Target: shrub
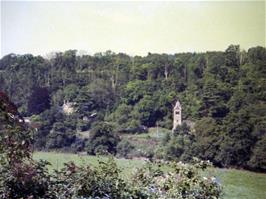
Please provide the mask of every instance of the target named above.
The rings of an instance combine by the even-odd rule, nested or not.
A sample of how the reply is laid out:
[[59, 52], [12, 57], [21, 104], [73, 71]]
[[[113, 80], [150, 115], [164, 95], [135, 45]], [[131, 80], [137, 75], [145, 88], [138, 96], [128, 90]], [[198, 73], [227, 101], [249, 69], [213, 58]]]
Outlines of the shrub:
[[130, 142], [124, 139], [118, 143], [117, 147], [117, 151], [118, 155], [124, 157], [128, 158], [132, 152], [135, 148]]
[[0, 171], [1, 175], [0, 176], [0, 198], [47, 198], [50, 194], [51, 187], [52, 183], [48, 170], [47, 166], [49, 163], [45, 161], [36, 162], [34, 161], [29, 161], [27, 162], [11, 164], [13, 165], [11, 167], [10, 164], [4, 164], [6, 165], [1, 164]]
[[266, 135], [264, 135], [261, 140], [260, 140], [256, 143], [254, 148], [253, 151], [251, 158], [248, 163], [248, 165], [251, 169], [259, 171], [266, 171], [266, 158], [265, 160], [266, 154]]
[[[215, 177], [203, 177], [200, 171], [204, 171], [209, 165], [210, 167], [209, 162], [198, 161], [194, 164], [185, 164], [181, 162], [172, 162], [155, 165], [149, 164], [145, 167], [138, 169], [133, 177], [132, 182], [132, 187], [140, 191], [144, 196], [144, 198], [158, 198], [162, 199], [173, 198], [191, 198], [195, 199], [208, 198], [220, 198], [222, 194], [222, 190], [220, 185]], [[167, 165], [169, 168], [170, 166], [170, 171], [164, 171], [162, 168]]]
[[113, 158], [109, 158], [107, 162], [99, 161], [99, 165], [96, 167], [86, 166], [78, 167], [72, 162], [65, 164], [65, 167], [61, 170], [56, 172], [54, 186], [53, 188], [57, 198], [119, 198], [124, 199], [132, 197], [132, 192], [125, 180], [120, 177], [120, 171], [117, 166]]
[[88, 154], [92, 154], [94, 155], [98, 153], [100, 153], [101, 155], [102, 152], [107, 153], [115, 154], [116, 152], [116, 147], [120, 139], [113, 131], [113, 127], [111, 125], [104, 122], [101, 122], [95, 125], [90, 133], [90, 135], [89, 139], [87, 143], [87, 150]]

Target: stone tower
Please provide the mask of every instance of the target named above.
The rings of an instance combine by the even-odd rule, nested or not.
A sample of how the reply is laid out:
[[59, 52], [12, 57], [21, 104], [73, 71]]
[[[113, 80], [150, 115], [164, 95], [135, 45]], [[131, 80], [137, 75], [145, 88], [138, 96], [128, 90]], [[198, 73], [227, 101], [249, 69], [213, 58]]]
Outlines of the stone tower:
[[172, 128], [173, 132], [176, 128], [178, 126], [182, 124], [182, 119], [181, 115], [182, 117], [181, 112], [182, 110], [180, 102], [179, 103], [178, 99], [173, 110], [173, 130]]

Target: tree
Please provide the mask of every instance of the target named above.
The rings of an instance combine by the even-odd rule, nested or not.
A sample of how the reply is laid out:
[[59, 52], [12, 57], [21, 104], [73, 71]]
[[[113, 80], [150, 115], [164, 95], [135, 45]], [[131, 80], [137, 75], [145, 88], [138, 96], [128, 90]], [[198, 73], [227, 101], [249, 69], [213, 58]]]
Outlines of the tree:
[[195, 138], [195, 142], [192, 147], [194, 152], [195, 152], [194, 156], [198, 157], [201, 159], [205, 160], [209, 160], [214, 163], [219, 164], [215, 159], [216, 156], [218, 152], [219, 154], [219, 148], [221, 137], [219, 130], [219, 126], [218, 124], [213, 118], [209, 117], [204, 117], [206, 118], [203, 118], [198, 121], [197, 122], [195, 126], [195, 134], [194, 132]]
[[[77, 55], [75, 50], [55, 53], [53, 57], [45, 58], [29, 54], [21, 55], [11, 54], [3, 57], [0, 61], [0, 89], [6, 92], [18, 108], [23, 117], [31, 116], [32, 125], [38, 130], [35, 134], [35, 146], [41, 149], [45, 149], [45, 143], [54, 140], [56, 136], [63, 143], [68, 143], [66, 148], [71, 147], [67, 141], [71, 135], [79, 129], [90, 131], [94, 123], [105, 121], [112, 123], [114, 130], [124, 133], [148, 132], [145, 126], [152, 127], [156, 125], [172, 129], [172, 106], [176, 98], [180, 99], [183, 112], [182, 116], [184, 120], [197, 121], [198, 138], [190, 145], [192, 150], [184, 150], [182, 154], [196, 154], [204, 158], [214, 159], [216, 165], [223, 165], [245, 167], [255, 151], [255, 146], [262, 138], [265, 133], [265, 110], [266, 86], [265, 82], [266, 72], [266, 49], [262, 47], [255, 47], [241, 52], [239, 45], [231, 45], [224, 51], [197, 53], [158, 54], [150, 53], [146, 56], [136, 56], [132, 57], [122, 53], [117, 54], [109, 51], [92, 55]], [[61, 111], [64, 100], [74, 102], [75, 111], [69, 120]], [[109, 148], [100, 144], [98, 151], [103, 151]], [[56, 130], [55, 123], [61, 123], [64, 127]], [[182, 147], [182, 140], [173, 140]], [[79, 145], [79, 140], [73, 139], [74, 145]], [[230, 152], [231, 156], [226, 157], [226, 152]], [[215, 153], [215, 148], [222, 153]], [[241, 154], [248, 153], [247, 158]], [[69, 136], [65, 136], [66, 132], [70, 132]], [[60, 147], [66, 144], [57, 144]], [[49, 103], [51, 97], [52, 104]], [[215, 139], [216, 134], [219, 138]]]
[[238, 67], [240, 64], [240, 46], [238, 45], [231, 45], [226, 49], [225, 54], [226, 58], [225, 62], [226, 60], [226, 65], [229, 66]]
[[76, 84], [70, 84], [64, 88], [64, 99], [68, 101], [72, 101], [77, 97], [79, 88]]
[[103, 154], [109, 153], [114, 154], [116, 153], [117, 149], [116, 150], [117, 145], [120, 140], [118, 136], [113, 132], [113, 127], [110, 125], [104, 122], [100, 122], [94, 126], [90, 134], [90, 135], [89, 139], [87, 143], [87, 152], [90, 154], [94, 154], [94, 155], [98, 153]]
[[188, 126], [185, 124], [183, 124], [183, 125], [176, 128], [174, 132], [170, 137], [170, 138], [163, 140], [168, 143], [164, 143], [162, 144], [166, 144], [165, 149], [165, 158], [169, 160], [179, 160], [189, 161], [193, 157], [191, 153], [190, 155], [190, 148], [194, 141], [194, 136], [188, 131], [190, 131]]
[[266, 154], [266, 135], [264, 135], [261, 139], [257, 141], [253, 149], [251, 158], [250, 159], [248, 163], [248, 166], [252, 169], [260, 171], [266, 171], [266, 158], [265, 160]]
[[225, 132], [226, 132], [223, 136], [222, 142], [220, 144], [220, 152], [217, 156], [217, 160], [222, 163], [222, 166], [226, 166], [231, 165], [242, 166], [240, 165], [246, 166], [247, 162], [250, 158], [251, 153], [251, 149], [253, 145], [255, 140], [251, 133], [252, 131], [252, 124], [250, 123], [249, 116], [247, 110], [242, 110], [236, 113], [231, 113], [224, 122]]
[[73, 143], [74, 145], [76, 138], [75, 131], [68, 126], [67, 126], [66, 122], [62, 123], [63, 122], [56, 122], [55, 124], [54, 122], [51, 132], [47, 138], [46, 145], [47, 148], [49, 149], [66, 148], [70, 148]]
[[230, 99], [231, 95], [231, 91], [230, 90], [225, 83], [219, 81], [219, 80], [215, 79], [213, 75], [210, 74], [205, 76], [205, 80], [203, 88], [202, 98], [203, 104], [201, 115], [205, 116], [209, 116], [217, 118], [221, 118], [225, 117], [228, 112], [228, 107], [227, 109], [226, 102]]
[[32, 92], [29, 98], [28, 103], [28, 111], [32, 114], [38, 114], [44, 111], [45, 110], [50, 108], [50, 99], [49, 92], [47, 88], [38, 87], [34, 87]]
[[248, 52], [248, 59], [250, 63], [254, 63], [255, 64], [259, 62], [262, 62], [266, 60], [266, 49], [262, 47], [258, 46], [259, 47], [254, 47], [249, 49]]
[[118, 143], [117, 148], [117, 152], [120, 156], [125, 157], [127, 157], [128, 158], [130, 154], [135, 148], [130, 142], [124, 139]]

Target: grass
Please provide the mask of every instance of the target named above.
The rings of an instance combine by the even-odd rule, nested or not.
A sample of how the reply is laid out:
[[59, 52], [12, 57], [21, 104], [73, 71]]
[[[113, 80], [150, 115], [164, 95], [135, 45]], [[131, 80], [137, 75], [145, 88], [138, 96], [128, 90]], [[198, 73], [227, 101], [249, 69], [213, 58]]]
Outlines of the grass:
[[[49, 168], [52, 172], [53, 169], [59, 169], [63, 167], [65, 162], [66, 163], [72, 161], [76, 163], [78, 165], [85, 165], [89, 164], [93, 166], [97, 166], [99, 160], [101, 161], [105, 161], [109, 158], [108, 157], [100, 156], [101, 157], [95, 156], [80, 155], [76, 154], [66, 153], [46, 152], [35, 152], [33, 156], [34, 160], [46, 160], [51, 163], [51, 167], [50, 165]], [[125, 159], [119, 159], [115, 158], [116, 162], [124, 177], [128, 177], [133, 171], [135, 169], [139, 168], [146, 163], [144, 160], [135, 159], [131, 160]]]
[[159, 127], [158, 128], [154, 127], [148, 129], [148, 133], [141, 133], [137, 134], [139, 133], [133, 134], [124, 134], [126, 133], [121, 134], [121, 136], [126, 138], [129, 137], [141, 139], [148, 139], [152, 138], [157, 140], [158, 141], [159, 141], [164, 137], [166, 133], [171, 133], [171, 131], [167, 129]]
[[229, 169], [215, 169], [214, 174], [216, 177], [217, 175], [221, 182], [224, 187], [224, 194], [225, 192], [224, 198], [231, 199], [265, 199], [266, 197], [266, 174], [260, 173], [256, 173], [248, 171], [243, 170]]
[[[224, 190], [224, 199], [266, 199], [266, 174], [252, 172], [248, 171], [232, 169], [219, 169], [216, 168], [209, 170], [209, 174], [216, 176], [220, 181], [223, 186]], [[59, 169], [63, 167], [64, 163], [72, 161], [79, 165], [86, 164], [90, 164], [96, 166], [99, 159], [102, 160], [107, 160], [107, 157], [86, 156], [82, 156], [75, 154], [60, 153], [50, 152], [35, 152], [34, 155], [34, 159], [39, 160], [41, 159], [49, 161], [52, 165], [49, 169]], [[143, 160], [138, 160], [116, 159], [118, 167], [122, 170], [122, 174], [126, 179], [134, 169], [142, 166], [146, 162]]]
[[120, 135], [122, 139], [124, 139], [130, 142], [136, 148], [138, 152], [136, 153], [142, 154], [139, 156], [141, 156], [153, 153], [154, 152], [160, 147], [160, 144], [163, 138], [166, 134], [167, 133], [172, 132], [168, 130], [163, 128], [157, 127], [159, 128], [153, 127], [155, 128], [149, 128], [148, 133], [132, 134], [122, 134]]

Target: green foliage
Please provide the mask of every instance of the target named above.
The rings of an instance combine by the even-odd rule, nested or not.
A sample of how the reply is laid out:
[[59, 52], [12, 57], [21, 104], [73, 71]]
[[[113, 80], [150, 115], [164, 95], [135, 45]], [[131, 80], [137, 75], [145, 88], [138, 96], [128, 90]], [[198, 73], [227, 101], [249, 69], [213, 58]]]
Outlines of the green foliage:
[[34, 114], [38, 114], [44, 111], [45, 110], [50, 108], [50, 98], [48, 90], [45, 88], [36, 87], [34, 88], [33, 88], [32, 92], [29, 98], [28, 105], [28, 109], [29, 113]]
[[[158, 164], [150, 163], [134, 172], [131, 178], [126, 180], [120, 176], [121, 171], [118, 168], [113, 158], [109, 158], [106, 162], [99, 161], [97, 167], [89, 166], [78, 166], [71, 162], [67, 163], [61, 170], [57, 170], [52, 176], [53, 182], [52, 180], [47, 193], [47, 197], [62, 198], [123, 198], [144, 198], [200, 198], [204, 197], [221, 198], [221, 186], [217, 181], [215, 177], [203, 177], [200, 172], [206, 169], [209, 164], [210, 163], [201, 161], [193, 165], [189, 165], [181, 163], [170, 163], [163, 162]], [[166, 166], [171, 170], [165, 172], [162, 168]]]
[[157, 165], [159, 167], [156, 167], [149, 165], [136, 171], [135, 175], [133, 177], [133, 185], [141, 190], [142, 197], [138, 196], [141, 198], [178, 198], [219, 198], [222, 196], [221, 187], [216, 178], [214, 177], [204, 177], [200, 174], [200, 170], [205, 170], [209, 163], [201, 161], [192, 165], [188, 165], [181, 162], [176, 163], [176, 162], [167, 163], [168, 167], [170, 167], [170, 171], [166, 172], [162, 169], [165, 163]]
[[130, 157], [130, 153], [131, 155], [132, 153], [135, 148], [130, 142], [124, 139], [120, 141], [117, 146], [117, 154], [122, 157], [126, 157], [126, 158]]
[[248, 113], [243, 111], [238, 112], [240, 113], [235, 114], [231, 114], [226, 124], [227, 129], [226, 130], [227, 133], [224, 136], [223, 141], [220, 145], [220, 150], [221, 150], [219, 158], [221, 158], [221, 163], [222, 161], [223, 166], [232, 165], [245, 165], [249, 159], [251, 157], [246, 155], [247, 154], [251, 154], [250, 149], [251, 151], [251, 146], [253, 145], [254, 139], [252, 135], [251, 134], [251, 130], [252, 126], [249, 122]]
[[44, 197], [49, 188], [49, 177], [47, 173], [46, 162], [35, 162], [32, 160], [32, 156], [31, 152], [32, 148], [32, 138], [31, 134], [29, 130], [26, 126], [15, 105], [9, 101], [8, 97], [4, 93], [0, 92], [0, 198], [9, 198]]
[[217, 122], [212, 118], [208, 117], [204, 118], [203, 118], [196, 123], [195, 128], [195, 138], [196, 142], [193, 145], [193, 151], [197, 151], [197, 157], [198, 157], [205, 160], [209, 160], [214, 163], [218, 164], [219, 163], [215, 158], [219, 152], [219, 144], [221, 139], [223, 139], [219, 135]]
[[69, 84], [69, 85], [65, 87], [63, 93], [64, 93], [64, 97], [63, 98], [68, 101], [73, 101], [77, 96], [77, 95], [79, 88], [76, 84]]
[[253, 150], [252, 153], [251, 159], [249, 160], [248, 165], [252, 168], [256, 168], [258, 170], [262, 170], [263, 172], [266, 168], [266, 158], [265, 160], [266, 154], [266, 135], [264, 135], [261, 139], [257, 141]]
[[113, 131], [113, 127], [109, 124], [103, 122], [95, 125], [90, 133], [87, 150], [88, 154], [109, 154], [107, 153], [115, 154], [117, 145], [120, 139], [119, 138]]
[[53, 149], [63, 147], [67, 147], [74, 143], [76, 137], [75, 132], [71, 127], [67, 126], [67, 122], [61, 123], [62, 122], [57, 122], [53, 124], [52, 132], [48, 135], [48, 142], [46, 143], [46, 147], [50, 149]]
[[53, 190], [57, 198], [92, 198], [102, 198], [106, 197], [111, 198], [126, 198], [130, 196], [130, 190], [128, 186], [124, 180], [119, 175], [120, 171], [112, 158], [110, 158], [107, 162], [99, 161], [98, 167], [93, 167], [88, 165], [79, 167], [72, 162], [65, 164], [64, 168], [55, 172], [55, 180]]
[[132, 110], [132, 106], [125, 104], [120, 104], [113, 113], [108, 116], [107, 121], [110, 121], [116, 124], [115, 130], [118, 132], [120, 132], [128, 128], [128, 127], [132, 128], [134, 128], [141, 124], [133, 125], [131, 125], [133, 119], [132, 116], [131, 112]]
[[[204, 171], [206, 172], [201, 173], [202, 177], [204, 176], [208, 178], [210, 176], [215, 176], [218, 182], [222, 184], [223, 191], [222, 198], [226, 199], [239, 198], [250, 198], [265, 199], [266, 177], [265, 173], [253, 172], [241, 169], [236, 169], [214, 168], [211, 167]], [[69, 162], [69, 160], [73, 161], [78, 166], [86, 165], [88, 164], [93, 167], [98, 167], [98, 160], [107, 161], [108, 157], [102, 156], [99, 157], [95, 156], [81, 156], [77, 154], [66, 153], [44, 152], [35, 152], [33, 155], [34, 159], [38, 160], [42, 159], [48, 161], [53, 165], [49, 166], [49, 170], [63, 168], [65, 163]], [[132, 174], [136, 173], [136, 168], [142, 168], [146, 161], [142, 159], [125, 159], [123, 158], [119, 159], [115, 158], [115, 161], [121, 171], [120, 175], [127, 181], [131, 178]], [[167, 164], [165, 168], [164, 165], [162, 168], [164, 172], [169, 171]], [[147, 133], [142, 135], [133, 135], [138, 137], [142, 136], [147, 136]]]
[[191, 146], [194, 141], [194, 136], [190, 134], [188, 126], [184, 124], [176, 129], [175, 130], [173, 134], [171, 136], [167, 135], [165, 137], [162, 144], [165, 146], [164, 153], [164, 158], [170, 160], [175, 160], [190, 161], [193, 156], [193, 154], [189, 154], [190, 150], [191, 150]]
[[32, 137], [25, 125], [21, 116], [18, 112], [16, 106], [11, 102], [10, 102], [8, 97], [4, 93], [0, 92], [0, 145], [1, 161], [3, 157], [3, 161], [8, 163], [6, 164], [11, 164], [19, 162], [24, 158], [30, 158], [31, 154], [30, 152], [32, 141]]
[[48, 162], [42, 161], [38, 162], [30, 160], [29, 162], [23, 162], [17, 163], [10, 165], [6, 164], [6, 165], [1, 164], [0, 171], [0, 198], [28, 198], [30, 197], [35, 198], [50, 198], [50, 192], [52, 184], [52, 180], [47, 168]]
[[231, 66], [236, 67], [240, 65], [240, 46], [238, 45], [231, 45], [226, 49], [225, 54], [225, 61], [227, 66]]
[[[230, 45], [225, 51], [200, 53], [156, 54], [151, 53], [143, 57], [137, 56], [131, 57], [122, 53], [116, 54], [110, 51], [93, 55], [77, 55], [75, 50], [57, 53], [48, 59], [28, 54], [24, 55], [18, 55], [12, 54], [4, 56], [0, 61], [0, 89], [6, 92], [17, 105], [23, 116], [29, 116], [34, 118], [33, 114], [37, 114], [38, 120], [32, 125], [39, 130], [35, 133], [35, 146], [40, 149], [59, 148], [59, 149], [72, 147], [70, 141], [74, 142], [73, 146], [79, 144], [82, 137], [75, 134], [76, 130], [85, 131], [91, 131], [94, 123], [106, 121], [112, 123], [115, 132], [130, 133], [146, 132], [147, 127], [159, 126], [170, 129], [172, 128], [172, 108], [177, 98], [181, 101], [182, 109], [182, 119], [196, 121], [199, 125], [199, 130], [192, 133], [196, 138], [188, 151], [183, 149], [177, 153], [192, 154], [205, 159], [211, 159], [217, 166], [233, 166], [259, 169], [253, 155], [256, 143], [265, 135], [265, 107], [266, 89], [265, 85], [266, 67], [266, 49], [262, 47], [249, 48], [247, 52], [240, 50], [240, 45]], [[63, 121], [67, 118], [61, 110], [64, 101], [72, 102], [74, 108], [72, 128]], [[88, 148], [98, 147], [97, 151], [104, 151], [109, 148], [104, 145], [91, 146], [87, 142]], [[53, 123], [59, 123], [69, 126], [64, 129], [56, 130]], [[172, 140], [172, 145], [183, 147], [182, 141]], [[40, 95], [35, 93], [41, 90]], [[43, 87], [47, 89], [44, 93]], [[210, 123], [206, 122], [206, 117]], [[254, 167], [250, 164], [254, 162]]]

